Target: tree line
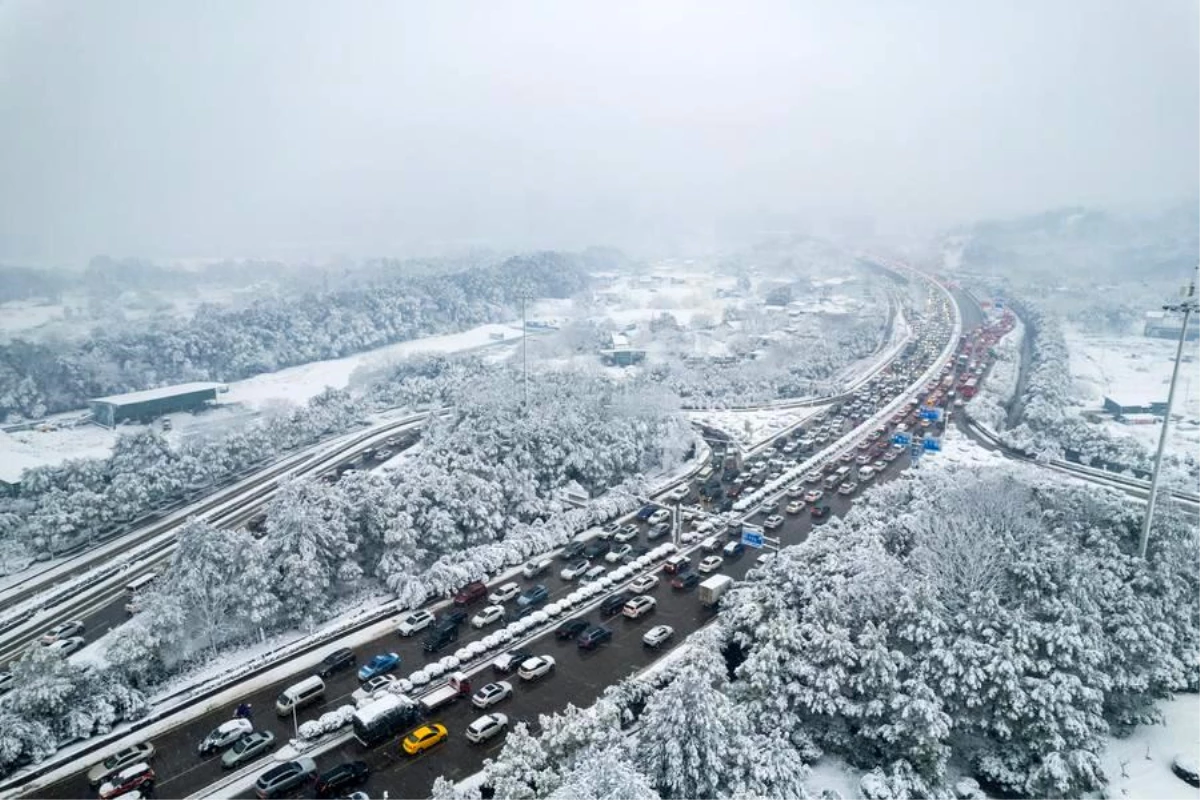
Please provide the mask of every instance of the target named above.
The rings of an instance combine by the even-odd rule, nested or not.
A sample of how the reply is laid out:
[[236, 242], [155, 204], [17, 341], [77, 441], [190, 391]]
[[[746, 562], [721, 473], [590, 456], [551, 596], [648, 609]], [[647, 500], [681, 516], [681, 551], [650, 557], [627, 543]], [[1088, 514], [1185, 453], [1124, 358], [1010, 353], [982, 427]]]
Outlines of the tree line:
[[263, 298], [245, 308], [227, 309], [203, 305], [191, 319], [158, 318], [139, 328], [98, 328], [82, 341], [35, 342], [17, 338], [0, 346], [0, 421], [27, 418], [82, 408], [88, 398], [195, 380], [230, 381], [318, 360], [338, 358], [401, 341], [511, 318], [521, 297], [567, 297], [587, 284], [584, 258], [567, 254], [549, 252], [511, 257], [496, 266], [471, 268], [456, 273], [414, 276], [395, 274], [370, 286], [307, 292], [296, 297]]
[[[499, 797], [519, 799], [585, 797], [647, 798], [815, 796], [808, 766], [829, 753], [866, 772], [858, 791], [868, 798], [984, 796], [981, 791], [1033, 797], [1069, 797], [1104, 788], [1100, 758], [1108, 736], [1158, 721], [1154, 701], [1200, 687], [1200, 612], [1195, 601], [1200, 584], [1194, 556], [1200, 535], [1187, 517], [1173, 510], [1162, 519], [1147, 560], [1136, 557], [1139, 515], [1119, 493], [1067, 485], [1045, 485], [1031, 467], [945, 468], [930, 467], [875, 488], [845, 517], [817, 529], [805, 543], [786, 548], [727, 594], [717, 622], [689, 638], [688, 653], [671, 669], [612, 687], [592, 708], [542, 716], [535, 727], [515, 724], [499, 754], [485, 765], [486, 782]], [[466, 800], [480, 793], [439, 779], [434, 798]], [[974, 777], [955, 780], [950, 764]]]

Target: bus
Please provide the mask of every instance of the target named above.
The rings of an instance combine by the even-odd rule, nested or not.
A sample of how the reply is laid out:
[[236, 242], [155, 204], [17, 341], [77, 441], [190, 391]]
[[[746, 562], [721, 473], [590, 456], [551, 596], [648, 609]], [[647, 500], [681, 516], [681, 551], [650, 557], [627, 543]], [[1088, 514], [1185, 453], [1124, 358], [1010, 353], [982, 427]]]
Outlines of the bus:
[[125, 588], [127, 593], [131, 595], [135, 595], [154, 582], [158, 578], [157, 573], [150, 572], [140, 576], [131, 581]]

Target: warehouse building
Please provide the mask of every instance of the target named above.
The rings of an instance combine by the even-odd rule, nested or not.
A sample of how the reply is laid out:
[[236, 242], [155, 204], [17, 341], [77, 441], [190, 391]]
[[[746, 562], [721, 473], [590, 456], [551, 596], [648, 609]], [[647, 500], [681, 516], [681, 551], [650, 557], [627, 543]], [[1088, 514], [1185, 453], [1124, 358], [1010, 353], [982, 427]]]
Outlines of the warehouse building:
[[125, 420], [147, 422], [165, 414], [182, 411], [195, 411], [206, 407], [224, 387], [215, 383], [188, 383], [93, 399], [88, 401], [95, 422], [106, 427], [113, 427]]
[[1167, 405], [1165, 400], [1159, 401], [1144, 397], [1120, 396], [1121, 397], [1105, 396], [1103, 410], [1118, 420], [1122, 420], [1142, 415], [1152, 415], [1158, 417], [1165, 417]]
[[[1144, 337], [1163, 338], [1178, 340], [1183, 326], [1183, 318], [1177, 315], [1169, 315], [1165, 312], [1160, 311], [1156, 312], [1146, 312], [1143, 331]], [[1192, 315], [1189, 319], [1185, 341], [1195, 341], [1200, 338], [1200, 316]]]

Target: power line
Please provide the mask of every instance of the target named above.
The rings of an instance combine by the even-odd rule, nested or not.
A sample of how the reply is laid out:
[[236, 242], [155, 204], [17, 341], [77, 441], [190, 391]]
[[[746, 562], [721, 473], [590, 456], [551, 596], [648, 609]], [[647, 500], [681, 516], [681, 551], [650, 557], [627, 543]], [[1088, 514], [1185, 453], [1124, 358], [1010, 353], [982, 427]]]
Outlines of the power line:
[[1161, 463], [1166, 443], [1184, 345], [1187, 337], [1189, 320], [1192, 313], [1200, 312], [1200, 304], [1197, 299], [1197, 285], [1194, 277], [1191, 282], [1184, 288], [1182, 294], [1184, 298], [1183, 302], [1162, 306], [1163, 310], [1169, 313], [1183, 312], [1182, 321], [1165, 413], [1156, 453], [1147, 509], [1139, 545], [1139, 556], [1145, 558], [1151, 529], [1161, 471]]

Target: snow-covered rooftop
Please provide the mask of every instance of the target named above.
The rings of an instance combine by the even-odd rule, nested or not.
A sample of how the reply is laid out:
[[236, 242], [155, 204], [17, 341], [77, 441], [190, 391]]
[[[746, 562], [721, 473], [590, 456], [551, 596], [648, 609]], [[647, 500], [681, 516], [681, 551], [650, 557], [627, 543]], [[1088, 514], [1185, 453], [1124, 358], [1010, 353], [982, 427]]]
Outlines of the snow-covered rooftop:
[[218, 389], [222, 384], [210, 382], [192, 382], [121, 394], [92, 399], [91, 402], [102, 402], [117, 405], [124, 405], [133, 404], [190, 394], [202, 391]]

